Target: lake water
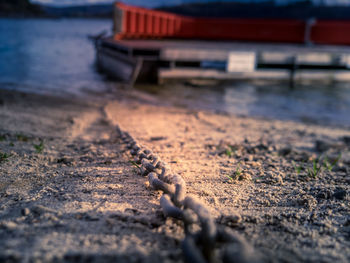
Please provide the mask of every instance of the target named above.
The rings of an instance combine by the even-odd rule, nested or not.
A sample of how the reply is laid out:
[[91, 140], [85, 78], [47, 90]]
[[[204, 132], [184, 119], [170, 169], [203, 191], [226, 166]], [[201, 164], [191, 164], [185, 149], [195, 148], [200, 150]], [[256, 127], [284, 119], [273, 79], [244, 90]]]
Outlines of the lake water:
[[0, 85], [3, 87], [37, 92], [58, 93], [63, 94], [65, 93], [76, 94], [85, 90], [98, 90], [104, 88], [103, 78], [95, 71], [94, 60], [94, 47], [87, 37], [90, 34], [96, 34], [106, 30], [110, 31], [112, 25], [110, 20], [61, 19], [0, 19]]
[[[111, 20], [81, 19], [0, 19], [0, 88], [20, 90], [53, 94], [81, 96], [86, 95], [103, 96], [108, 93], [118, 94], [118, 83], [110, 81], [96, 71], [95, 64], [95, 53], [93, 45], [86, 37], [90, 34], [97, 34], [105, 30], [110, 31], [112, 24]], [[340, 125], [350, 127], [350, 83], [334, 85], [325, 85], [317, 84], [310, 86], [296, 86], [293, 90], [288, 88], [288, 84], [277, 84], [228, 83], [221, 85], [196, 87], [188, 85], [174, 84], [158, 87], [143, 86], [137, 87], [140, 92], [151, 94], [159, 98], [164, 103], [197, 109], [205, 109], [229, 112], [241, 115], [293, 120]]]

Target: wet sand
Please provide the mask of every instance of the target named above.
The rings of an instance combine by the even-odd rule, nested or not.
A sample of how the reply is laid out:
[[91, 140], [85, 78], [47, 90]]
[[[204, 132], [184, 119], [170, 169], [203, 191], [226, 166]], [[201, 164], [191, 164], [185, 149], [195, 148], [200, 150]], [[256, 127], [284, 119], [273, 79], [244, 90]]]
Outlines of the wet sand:
[[[219, 225], [226, 226], [245, 237], [263, 262], [348, 262], [350, 258], [350, 173], [350, 131], [346, 129], [292, 122], [239, 117], [232, 115], [190, 110], [179, 107], [159, 106], [155, 98], [148, 96], [136, 99], [124, 94], [116, 101], [98, 101], [90, 102], [6, 91], [0, 91], [0, 151], [3, 155], [0, 164], [0, 260], [20, 262], [34, 261], [53, 262], [105, 262], [114, 261], [136, 262], [178, 262], [182, 261], [180, 243], [184, 235], [182, 225], [175, 220], [165, 219], [159, 205], [160, 192], [153, 191], [134, 165], [130, 162], [131, 158], [115, 131], [116, 124], [129, 133], [143, 145], [151, 149], [170, 165], [172, 170], [182, 175], [188, 185], [188, 193], [196, 196], [207, 204]], [[323, 168], [313, 174], [313, 161], [319, 156], [322, 160], [315, 166]]]

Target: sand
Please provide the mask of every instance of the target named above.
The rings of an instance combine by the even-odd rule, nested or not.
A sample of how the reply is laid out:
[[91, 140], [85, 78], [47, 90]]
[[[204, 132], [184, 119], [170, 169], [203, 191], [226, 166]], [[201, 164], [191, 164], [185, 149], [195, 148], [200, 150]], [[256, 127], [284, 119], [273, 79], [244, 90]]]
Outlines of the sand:
[[[97, 100], [70, 99], [6, 91], [0, 91], [0, 190], [0, 261], [21, 262], [183, 262], [180, 245], [184, 236], [181, 223], [163, 216], [159, 203], [161, 193], [150, 189], [146, 178], [140, 176], [137, 168], [130, 162], [132, 158], [115, 131], [116, 124], [127, 131], [143, 145], [151, 149], [170, 165], [172, 170], [184, 177], [188, 187], [188, 192], [205, 202], [219, 225], [226, 226], [245, 237], [253, 247], [261, 262], [350, 262], [350, 133], [349, 129], [291, 122], [238, 117], [233, 115], [193, 110], [170, 106], [160, 106], [154, 97], [131, 96], [133, 92], [124, 91], [117, 95], [118, 100], [109, 99]], [[323, 168], [313, 173], [313, 161], [321, 156], [321, 161], [315, 165]]]

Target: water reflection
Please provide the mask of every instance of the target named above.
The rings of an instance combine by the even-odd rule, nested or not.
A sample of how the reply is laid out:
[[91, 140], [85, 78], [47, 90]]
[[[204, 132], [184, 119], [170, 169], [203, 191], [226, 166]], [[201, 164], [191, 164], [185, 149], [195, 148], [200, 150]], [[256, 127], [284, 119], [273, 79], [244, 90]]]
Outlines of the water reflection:
[[190, 85], [184, 85], [177, 84], [165, 85], [161, 87], [139, 86], [138, 89], [149, 93], [156, 94], [163, 102], [166, 101], [176, 105], [183, 106], [194, 109], [206, 109], [232, 113], [245, 116], [256, 116], [286, 120], [294, 120], [326, 124], [339, 125], [350, 127], [350, 84], [346, 83], [330, 84], [329, 85], [317, 83], [313, 85], [296, 85], [294, 89], [290, 89], [288, 83], [279, 82], [281, 83], [258, 82], [254, 83], [244, 82], [232, 82], [219, 85], [210, 86], [194, 87]]

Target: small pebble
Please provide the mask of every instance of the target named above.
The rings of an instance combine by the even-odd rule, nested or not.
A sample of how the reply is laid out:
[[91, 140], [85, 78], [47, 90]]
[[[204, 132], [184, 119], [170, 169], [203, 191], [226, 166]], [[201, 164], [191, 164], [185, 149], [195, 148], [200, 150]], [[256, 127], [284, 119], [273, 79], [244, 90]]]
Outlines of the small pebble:
[[57, 211], [53, 209], [40, 205], [37, 205], [33, 207], [32, 210], [36, 215], [41, 215], [45, 213], [53, 213], [53, 214], [57, 213]]
[[164, 136], [153, 136], [155, 137], [151, 137], [150, 140], [151, 141], [156, 141], [165, 140], [168, 138]]
[[232, 214], [228, 215], [223, 215], [219, 218], [219, 222], [227, 226], [234, 226], [241, 222], [242, 220], [241, 216], [238, 213], [234, 212]]
[[315, 145], [315, 149], [319, 152], [324, 152], [331, 148], [331, 145], [328, 143], [324, 141], [320, 140], [316, 140]]
[[350, 146], [350, 136], [344, 136], [343, 139], [344, 142], [349, 146]]
[[251, 161], [249, 162], [253, 161], [253, 155], [249, 155], [245, 157], [244, 160], [247, 161]]
[[332, 193], [331, 190], [325, 189], [320, 190], [317, 194], [316, 197], [320, 199], [330, 199], [332, 197]]
[[290, 147], [285, 147], [281, 149], [278, 151], [278, 154], [281, 156], [286, 156], [292, 152], [292, 148]]
[[8, 230], [15, 230], [17, 228], [17, 224], [15, 222], [9, 221], [4, 221], [6, 222], [1, 222], [0, 225], [0, 227], [2, 227]]
[[25, 216], [29, 215], [30, 213], [30, 209], [28, 208], [23, 208], [21, 211], [22, 215]]
[[73, 158], [67, 157], [64, 157], [57, 159], [57, 163], [62, 163], [66, 165], [74, 165], [74, 163], [75, 163]]
[[347, 191], [343, 189], [338, 189], [333, 193], [333, 197], [339, 200], [344, 200], [347, 196]]

